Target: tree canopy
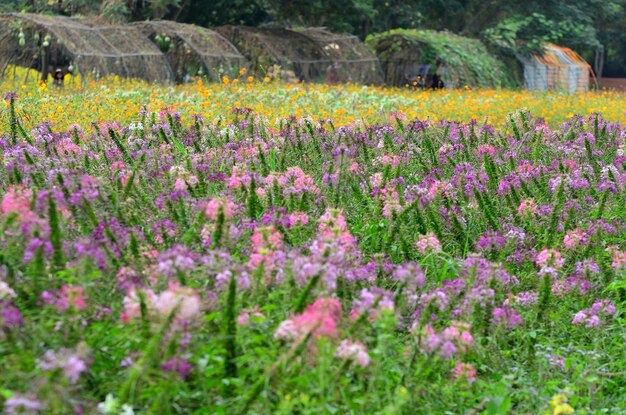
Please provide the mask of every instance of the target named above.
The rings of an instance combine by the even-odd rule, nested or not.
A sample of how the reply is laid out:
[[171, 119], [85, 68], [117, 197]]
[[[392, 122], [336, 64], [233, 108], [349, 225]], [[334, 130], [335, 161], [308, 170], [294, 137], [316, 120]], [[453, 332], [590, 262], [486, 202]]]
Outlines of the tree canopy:
[[592, 62], [599, 56], [605, 57], [605, 74], [626, 76], [626, 0], [526, 0], [522, 2], [513, 0], [215, 0], [210, 3], [188, 0], [6, 0], [0, 4], [0, 11], [22, 11], [76, 15], [98, 15], [108, 20], [117, 22], [164, 18], [211, 27], [229, 24], [251, 25], [324, 26], [332, 30], [354, 33], [363, 39], [370, 34], [400, 28], [412, 28], [444, 30], [467, 36], [482, 38], [491, 47], [505, 54], [527, 53], [539, 49], [542, 42], [552, 42], [573, 48]]

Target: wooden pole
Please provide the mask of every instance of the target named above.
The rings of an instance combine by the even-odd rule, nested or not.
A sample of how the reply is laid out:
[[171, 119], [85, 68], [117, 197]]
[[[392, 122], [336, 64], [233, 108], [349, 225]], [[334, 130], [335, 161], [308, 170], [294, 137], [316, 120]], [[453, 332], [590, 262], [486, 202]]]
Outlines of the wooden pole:
[[49, 72], [49, 53], [50, 46], [43, 47], [43, 41], [42, 44], [42, 73], [41, 71], [42, 76], [41, 80], [46, 83], [48, 78]]
[[605, 50], [603, 45], [600, 45], [596, 51], [595, 55], [594, 64], [594, 70], [596, 77], [598, 83], [600, 88], [602, 87], [602, 75], [604, 63], [605, 55]]

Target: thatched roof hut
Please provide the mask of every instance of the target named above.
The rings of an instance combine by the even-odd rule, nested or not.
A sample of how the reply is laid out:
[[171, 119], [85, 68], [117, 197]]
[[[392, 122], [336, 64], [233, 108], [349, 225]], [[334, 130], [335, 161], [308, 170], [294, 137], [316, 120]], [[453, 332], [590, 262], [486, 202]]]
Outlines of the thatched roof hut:
[[113, 74], [128, 78], [139, 78], [151, 81], [171, 81], [173, 76], [166, 58], [155, 45], [151, 42], [136, 28], [129, 26], [101, 26], [85, 24], [75, 19], [59, 16], [51, 16], [17, 13], [0, 14], [0, 74], [3, 74], [9, 64], [29, 67], [39, 70], [42, 74], [42, 79], [46, 79], [49, 72], [54, 68], [71, 68], [85, 76], [103, 76]]
[[217, 32], [197, 26], [169, 21], [160, 20], [140, 22], [133, 24], [155, 43], [166, 56], [175, 75], [177, 82], [182, 82], [190, 76], [206, 74], [211, 80], [216, 81], [221, 79], [221, 75], [230, 75], [247, 65], [246, 59], [229, 41]]
[[335, 66], [338, 77], [338, 82], [350, 82], [366, 84], [381, 84], [383, 79], [381, 66], [379, 60], [363, 42], [354, 35], [346, 34], [338, 34], [327, 31], [325, 28], [307, 28], [298, 30], [315, 41], [322, 49]]
[[500, 87], [505, 81], [505, 73], [502, 63], [489, 54], [485, 46], [478, 40], [463, 37], [446, 32], [440, 32], [425, 30], [395, 30], [370, 36], [366, 39], [366, 43], [380, 59], [387, 84], [400, 86], [411, 85], [428, 87], [438, 83], [448, 88], [457, 88], [465, 86], [491, 88]]
[[327, 71], [332, 62], [319, 45], [309, 37], [299, 32], [281, 28], [266, 28], [235, 26], [225, 26], [214, 29], [228, 39], [249, 61], [253, 72], [263, 75], [271, 72], [273, 66], [278, 65], [283, 69], [283, 76], [294, 77], [298, 81], [319, 81], [325, 79]]
[[561, 90], [570, 93], [589, 90], [590, 82], [595, 81], [597, 87], [597, 81], [590, 65], [581, 56], [571, 49], [551, 44], [545, 44], [542, 55], [536, 54], [526, 57], [519, 58], [522, 63], [524, 71], [524, 84], [525, 88], [533, 90]]

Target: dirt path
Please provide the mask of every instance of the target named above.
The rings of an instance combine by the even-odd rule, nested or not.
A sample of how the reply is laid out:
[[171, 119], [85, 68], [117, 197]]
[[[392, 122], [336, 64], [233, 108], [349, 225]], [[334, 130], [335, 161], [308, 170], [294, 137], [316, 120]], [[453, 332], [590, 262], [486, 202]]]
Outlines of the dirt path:
[[626, 91], [626, 78], [603, 78], [602, 81], [602, 87], [609, 89], [620, 91]]

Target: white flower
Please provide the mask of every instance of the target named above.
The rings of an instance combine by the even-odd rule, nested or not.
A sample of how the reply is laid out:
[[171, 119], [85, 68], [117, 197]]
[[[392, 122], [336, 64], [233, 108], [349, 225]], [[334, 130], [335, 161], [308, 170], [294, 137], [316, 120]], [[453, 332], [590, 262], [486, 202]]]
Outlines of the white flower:
[[369, 354], [368, 354], [366, 346], [359, 342], [353, 342], [349, 340], [343, 340], [337, 348], [335, 353], [335, 357], [346, 360], [351, 360], [363, 367], [365, 367], [369, 365], [371, 361]]
[[144, 129], [143, 124], [139, 121], [137, 122], [132, 122], [130, 123], [129, 128], [131, 131], [138, 130], [142, 130]]
[[0, 300], [6, 299], [9, 298], [15, 298], [16, 294], [12, 288], [5, 282], [1, 280], [0, 281]]
[[118, 400], [113, 395], [109, 393], [106, 397], [104, 402], [98, 404], [97, 407], [99, 412], [104, 415], [111, 415], [115, 414], [119, 406]]
[[182, 166], [175, 165], [170, 168], [169, 172], [171, 176], [179, 178], [185, 176], [187, 173], [186, 168]]
[[128, 405], [129, 404], [124, 404], [123, 406], [122, 404], [120, 415], [133, 415], [135, 414], [133, 409], [132, 406]]

